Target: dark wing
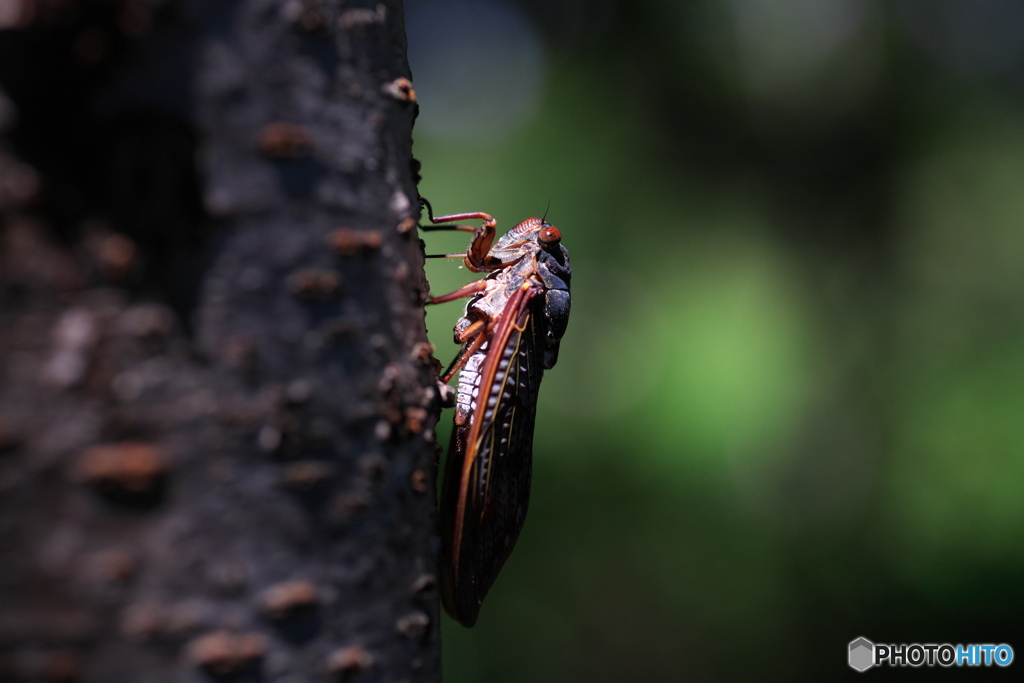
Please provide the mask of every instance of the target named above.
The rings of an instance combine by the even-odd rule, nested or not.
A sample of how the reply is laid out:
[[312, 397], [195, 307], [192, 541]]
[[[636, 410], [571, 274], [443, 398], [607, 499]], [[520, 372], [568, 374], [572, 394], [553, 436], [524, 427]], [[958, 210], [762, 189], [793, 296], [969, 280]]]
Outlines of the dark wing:
[[443, 549], [440, 575], [442, 599], [449, 613], [467, 627], [475, 624], [482, 601], [511, 552], [524, 523], [529, 499], [536, 401], [543, 370], [544, 337], [543, 290], [527, 284], [513, 294], [495, 324], [480, 368], [479, 389], [469, 423], [455, 427], [446, 465], [440, 513]]

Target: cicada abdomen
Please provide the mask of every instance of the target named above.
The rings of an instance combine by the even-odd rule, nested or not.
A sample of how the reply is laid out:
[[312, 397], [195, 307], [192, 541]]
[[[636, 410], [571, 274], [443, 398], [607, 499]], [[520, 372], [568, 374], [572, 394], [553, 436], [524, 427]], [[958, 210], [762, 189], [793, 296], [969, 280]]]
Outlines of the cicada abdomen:
[[559, 230], [538, 217], [525, 220], [507, 233], [493, 247], [495, 222], [488, 214], [479, 213], [430, 218], [435, 223], [481, 218], [485, 224], [476, 233], [465, 256], [467, 268], [489, 275], [450, 294], [430, 299], [433, 304], [471, 295], [465, 314], [455, 327], [455, 340], [464, 345], [443, 378], [446, 382], [459, 369], [455, 426], [446, 462], [440, 504], [442, 547], [440, 579], [442, 601], [450, 614], [465, 626], [473, 626], [487, 593], [515, 545], [527, 514], [531, 482], [533, 433], [539, 389], [544, 370], [554, 366], [570, 310], [570, 266]]

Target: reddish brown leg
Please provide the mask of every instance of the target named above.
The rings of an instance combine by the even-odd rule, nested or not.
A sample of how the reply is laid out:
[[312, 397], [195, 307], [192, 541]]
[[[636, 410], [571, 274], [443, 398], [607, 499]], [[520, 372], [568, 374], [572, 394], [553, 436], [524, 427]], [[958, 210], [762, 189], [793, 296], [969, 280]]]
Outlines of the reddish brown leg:
[[486, 336], [483, 332], [486, 326], [486, 322], [482, 320], [478, 320], [465, 329], [461, 334], [456, 334], [456, 341], [463, 343], [471, 339], [473, 340], [461, 349], [449, 367], [441, 377], [442, 383], [447, 383], [465, 364], [474, 352], [478, 350], [485, 340]]
[[[457, 230], [474, 232], [474, 236], [470, 243], [465, 258], [466, 267], [475, 272], [481, 272], [493, 270], [497, 260], [489, 258], [488, 255], [494, 240], [496, 229], [496, 220], [489, 214], [482, 212], [472, 212], [448, 215], [437, 217], [433, 216], [431, 204], [421, 197], [421, 204], [427, 208], [429, 221], [435, 226], [420, 226], [424, 230]], [[440, 226], [436, 224], [467, 220], [478, 219], [483, 221], [481, 228], [476, 228], [466, 225]]]
[[439, 304], [470, 296], [486, 289], [487, 283], [487, 279], [483, 279], [470, 282], [451, 293], [445, 295], [433, 296], [427, 297], [426, 304]]
[[463, 344], [478, 335], [485, 327], [487, 323], [483, 320], [477, 320], [469, 325], [463, 330], [461, 332], [457, 331], [455, 335], [455, 341], [458, 343]]
[[[424, 225], [419, 228], [424, 231], [447, 230], [456, 230], [470, 232], [476, 232], [478, 228], [468, 225]], [[442, 217], [438, 219], [433, 220], [441, 220], [448, 217]], [[450, 217], [454, 219], [458, 219], [458, 217]]]

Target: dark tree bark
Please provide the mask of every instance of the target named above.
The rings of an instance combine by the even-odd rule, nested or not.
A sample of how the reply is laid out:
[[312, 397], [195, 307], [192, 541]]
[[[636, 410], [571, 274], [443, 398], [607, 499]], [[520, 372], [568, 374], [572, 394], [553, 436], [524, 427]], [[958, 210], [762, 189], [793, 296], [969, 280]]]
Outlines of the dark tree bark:
[[0, 679], [17, 681], [438, 680], [440, 676], [434, 494], [438, 392], [421, 306], [426, 295], [410, 134], [416, 107], [408, 73], [401, 0], [360, 5], [326, 0], [25, 1], [0, 18], [9, 24], [0, 41], [0, 326]]

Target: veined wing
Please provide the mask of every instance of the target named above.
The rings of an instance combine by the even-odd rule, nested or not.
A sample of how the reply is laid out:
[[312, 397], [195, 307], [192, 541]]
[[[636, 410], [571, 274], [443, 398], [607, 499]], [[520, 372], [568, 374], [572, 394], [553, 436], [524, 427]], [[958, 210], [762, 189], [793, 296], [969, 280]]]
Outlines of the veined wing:
[[525, 520], [529, 500], [536, 401], [543, 370], [544, 337], [543, 290], [527, 282], [510, 297], [489, 339], [475, 382], [476, 395], [469, 422], [455, 428], [446, 466], [442, 498], [447, 504], [441, 511], [444, 548], [441, 573], [442, 598], [449, 612], [467, 627], [475, 623], [483, 599], [512, 550]]

